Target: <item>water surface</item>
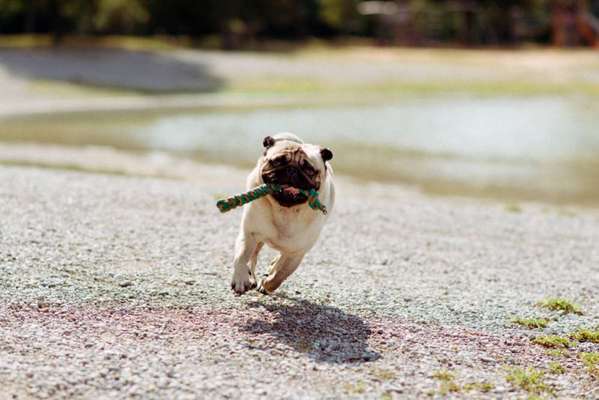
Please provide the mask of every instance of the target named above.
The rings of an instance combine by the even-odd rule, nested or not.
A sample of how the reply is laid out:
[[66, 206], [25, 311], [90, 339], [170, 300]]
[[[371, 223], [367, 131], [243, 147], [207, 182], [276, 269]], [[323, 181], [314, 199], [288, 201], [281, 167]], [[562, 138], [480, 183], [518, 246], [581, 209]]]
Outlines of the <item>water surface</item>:
[[312, 106], [249, 108], [218, 108], [168, 112], [87, 113], [8, 119], [0, 129], [0, 140], [27, 140], [77, 145], [96, 144], [136, 150], [167, 151], [208, 161], [251, 166], [259, 154], [261, 138], [278, 131], [293, 131], [308, 141], [328, 146], [335, 151], [334, 165], [337, 171], [364, 179], [373, 179], [409, 183], [435, 193], [479, 195], [518, 200], [536, 200], [599, 205], [599, 100], [586, 97], [470, 97], [436, 97], [364, 105]]

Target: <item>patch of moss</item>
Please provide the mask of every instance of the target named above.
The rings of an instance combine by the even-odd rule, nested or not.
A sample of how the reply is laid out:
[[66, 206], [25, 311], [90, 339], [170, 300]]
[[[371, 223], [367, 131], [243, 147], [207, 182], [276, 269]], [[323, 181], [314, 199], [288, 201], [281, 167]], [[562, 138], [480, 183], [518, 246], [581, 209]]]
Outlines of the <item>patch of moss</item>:
[[541, 336], [535, 337], [532, 341], [536, 344], [549, 348], [568, 348], [572, 346], [572, 343], [566, 338], [560, 336], [554, 335], [550, 335], [546, 336]]
[[455, 379], [455, 378], [454, 374], [449, 371], [445, 370], [441, 370], [434, 373], [433, 373], [432, 377], [438, 380], [443, 381], [450, 381]]
[[559, 362], [550, 362], [548, 368], [549, 366], [549, 371], [553, 374], [557, 375], [564, 374], [566, 370], [565, 369]]
[[344, 386], [345, 391], [349, 394], [361, 394], [365, 393], [366, 389], [366, 386], [364, 382], [360, 380], [359, 380], [354, 383], [349, 383], [345, 385]]
[[588, 329], [579, 329], [571, 334], [570, 337], [571, 339], [576, 340], [580, 342], [584, 342], [599, 343], [599, 329], [592, 330]]
[[529, 368], [525, 369], [521, 368], [512, 368], [506, 377], [507, 382], [518, 388], [522, 389], [531, 394], [537, 395], [548, 394], [552, 394], [553, 390], [549, 385], [545, 383], [544, 378], [545, 376], [543, 372], [533, 368]]
[[467, 392], [472, 391], [478, 391], [483, 393], [487, 393], [495, 388], [495, 385], [491, 383], [487, 382], [471, 382], [473, 383], [468, 383], [464, 385], [463, 386], [463, 390]]
[[435, 372], [432, 376], [436, 379], [440, 381], [439, 394], [445, 396], [449, 393], [457, 393], [461, 391], [461, 387], [454, 380], [456, 375], [446, 370], [442, 370]]
[[524, 326], [530, 329], [540, 329], [545, 328], [549, 324], [549, 320], [542, 318], [517, 318], [512, 320], [513, 323]]
[[577, 305], [564, 298], [549, 298], [540, 302], [538, 306], [554, 311], [559, 311], [566, 315], [571, 313], [579, 315], [583, 315], [582, 309]]
[[599, 352], [582, 352], [579, 356], [586, 367], [590, 374], [599, 379]]
[[458, 393], [461, 391], [461, 387], [455, 382], [453, 380], [449, 381], [446, 381], [442, 382], [439, 389], [439, 393], [444, 396], [445, 396], [449, 393]]

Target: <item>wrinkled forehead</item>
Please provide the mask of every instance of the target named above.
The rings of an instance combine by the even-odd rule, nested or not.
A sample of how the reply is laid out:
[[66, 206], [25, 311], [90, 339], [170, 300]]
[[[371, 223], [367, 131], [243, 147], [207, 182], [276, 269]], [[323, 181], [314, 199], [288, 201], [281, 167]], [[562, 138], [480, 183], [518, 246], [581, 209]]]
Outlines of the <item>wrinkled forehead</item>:
[[300, 144], [288, 141], [284, 141], [282, 142], [278, 142], [273, 146], [267, 150], [266, 154], [267, 158], [272, 158], [282, 154], [290, 154], [295, 161], [301, 158], [304, 158], [310, 161], [313, 166], [319, 168], [323, 166], [322, 157], [320, 153], [321, 149], [319, 146], [310, 144]]
[[303, 155], [302, 146], [299, 144], [288, 141], [284, 141], [282, 142], [278, 142], [274, 145], [266, 150], [265, 155], [270, 158], [276, 157], [278, 155], [285, 154], [289, 154], [302, 153]]

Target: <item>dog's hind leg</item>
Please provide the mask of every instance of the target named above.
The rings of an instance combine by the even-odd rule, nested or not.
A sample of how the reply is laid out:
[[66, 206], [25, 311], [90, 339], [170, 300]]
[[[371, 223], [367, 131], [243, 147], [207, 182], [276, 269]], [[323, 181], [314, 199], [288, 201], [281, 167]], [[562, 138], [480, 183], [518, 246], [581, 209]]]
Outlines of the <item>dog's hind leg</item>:
[[264, 275], [265, 277], [274, 272], [275, 270], [275, 268], [278, 262], [281, 258], [282, 256], [279, 254], [272, 259], [270, 263], [268, 273]]
[[297, 253], [289, 255], [282, 254], [276, 258], [274, 263], [268, 276], [261, 281], [258, 290], [265, 294], [269, 294], [276, 290], [299, 266], [304, 256], [304, 253]]
[[268, 267], [268, 271], [267, 272], [263, 274], [263, 279], [266, 279], [270, 274], [274, 273], [276, 265], [281, 258], [282, 257], [280, 253], [279, 255], [275, 256], [270, 262]]

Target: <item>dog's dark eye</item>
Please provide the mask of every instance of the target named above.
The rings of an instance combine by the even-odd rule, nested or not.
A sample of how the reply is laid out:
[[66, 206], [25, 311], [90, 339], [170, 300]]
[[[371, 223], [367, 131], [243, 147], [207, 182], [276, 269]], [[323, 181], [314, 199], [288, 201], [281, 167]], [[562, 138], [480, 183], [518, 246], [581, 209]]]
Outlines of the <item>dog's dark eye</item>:
[[280, 156], [271, 160], [270, 163], [273, 167], [278, 167], [284, 165], [286, 161], [286, 156]]
[[304, 160], [303, 159], [300, 163], [300, 166], [305, 173], [311, 176], [315, 175], [316, 174], [316, 170], [313, 168], [311, 164]]

